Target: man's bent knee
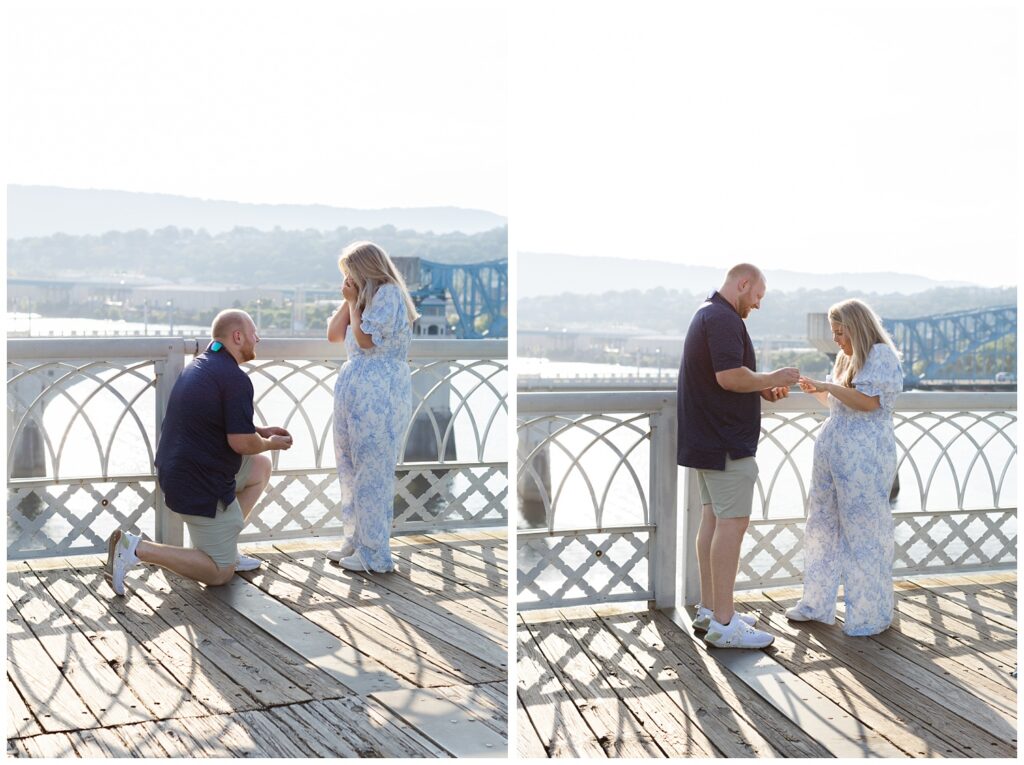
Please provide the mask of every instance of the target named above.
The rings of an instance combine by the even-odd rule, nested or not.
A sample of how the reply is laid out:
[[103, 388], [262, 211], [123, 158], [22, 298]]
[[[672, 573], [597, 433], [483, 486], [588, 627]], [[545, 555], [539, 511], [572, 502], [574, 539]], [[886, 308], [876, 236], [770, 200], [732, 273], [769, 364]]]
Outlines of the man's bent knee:
[[221, 586], [227, 584], [234, 577], [235, 566], [233, 564], [224, 568], [218, 567], [217, 572], [209, 583], [214, 586]]
[[259, 485], [264, 486], [268, 484], [272, 473], [272, 461], [267, 455], [259, 454], [251, 457], [251, 467], [249, 477], [246, 486]]

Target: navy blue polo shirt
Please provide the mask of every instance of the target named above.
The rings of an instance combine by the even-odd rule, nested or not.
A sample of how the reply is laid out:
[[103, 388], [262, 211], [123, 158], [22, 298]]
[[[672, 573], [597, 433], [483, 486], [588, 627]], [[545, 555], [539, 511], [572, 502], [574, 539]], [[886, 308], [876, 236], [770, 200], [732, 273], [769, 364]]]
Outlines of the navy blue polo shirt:
[[226, 349], [214, 352], [209, 347], [182, 371], [174, 386], [164, 418], [155, 462], [159, 481], [167, 506], [178, 513], [211, 517], [216, 516], [218, 500], [227, 506], [235, 499], [235, 478], [243, 458], [228, 445], [227, 434], [254, 434], [254, 389], [250, 379]]
[[727, 391], [718, 384], [715, 373], [744, 366], [756, 372], [754, 348], [743, 320], [731, 304], [716, 291], [711, 293], [693, 316], [686, 335], [677, 388], [678, 443], [677, 464], [688, 467], [721, 470], [725, 468], [726, 456], [737, 459], [756, 455], [760, 432], [761, 405], [759, 392], [741, 393]]

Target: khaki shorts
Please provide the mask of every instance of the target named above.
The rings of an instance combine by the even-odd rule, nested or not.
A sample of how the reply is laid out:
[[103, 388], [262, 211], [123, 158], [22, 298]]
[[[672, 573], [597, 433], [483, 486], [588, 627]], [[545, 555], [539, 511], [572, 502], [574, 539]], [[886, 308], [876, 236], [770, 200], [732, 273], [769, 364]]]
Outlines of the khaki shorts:
[[758, 469], [754, 456], [734, 460], [727, 456], [725, 470], [697, 470], [702, 505], [711, 505], [716, 518], [742, 518], [751, 516], [754, 490], [758, 474]]
[[[206, 553], [220, 569], [235, 565], [238, 553], [237, 541], [245, 522], [241, 508], [236, 498], [226, 507], [222, 502], [218, 502], [217, 514], [212, 518], [194, 515], [180, 514], [188, 529], [192, 547]], [[251, 458], [244, 454], [240, 469], [235, 478], [237, 490], [245, 486], [251, 467]]]

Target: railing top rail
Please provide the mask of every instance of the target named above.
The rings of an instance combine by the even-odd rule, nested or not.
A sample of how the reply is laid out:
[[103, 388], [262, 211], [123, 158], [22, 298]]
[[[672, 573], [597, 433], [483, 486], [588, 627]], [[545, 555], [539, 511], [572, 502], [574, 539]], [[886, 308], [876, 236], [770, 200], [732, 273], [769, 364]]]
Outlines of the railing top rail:
[[[520, 392], [517, 397], [518, 412], [528, 414], [564, 413], [569, 414], [592, 413], [651, 412], [676, 403], [676, 391], [640, 391], [608, 390], [604, 391], [572, 391]], [[959, 410], [980, 411], [1017, 411], [1017, 394], [1010, 392], [914, 392], [900, 393], [897, 399], [896, 409], [903, 412], [921, 412]], [[803, 412], [827, 409], [814, 396], [800, 392], [792, 392], [788, 398], [775, 402], [762, 402], [764, 412]]]
[[7, 360], [91, 359], [148, 359], [165, 357], [171, 352], [194, 354], [196, 345], [196, 340], [179, 337], [133, 338], [8, 338], [7, 343]]
[[517, 406], [519, 413], [539, 414], [558, 413], [575, 414], [604, 413], [656, 412], [669, 405], [675, 406], [675, 392], [649, 391], [634, 392], [630, 391], [595, 391], [581, 392], [549, 392], [519, 393], [517, 397]]
[[[169, 351], [193, 355], [209, 341], [204, 338], [142, 338], [11, 338], [7, 340], [8, 359], [12, 361], [23, 360], [74, 359], [86, 358], [109, 359], [165, 358]], [[477, 358], [507, 359], [507, 343], [504, 339], [476, 340], [418, 339], [411, 342], [410, 358], [418, 360], [469, 359]], [[285, 358], [340, 359], [346, 355], [342, 345], [315, 338], [270, 338], [260, 341], [257, 360]]]

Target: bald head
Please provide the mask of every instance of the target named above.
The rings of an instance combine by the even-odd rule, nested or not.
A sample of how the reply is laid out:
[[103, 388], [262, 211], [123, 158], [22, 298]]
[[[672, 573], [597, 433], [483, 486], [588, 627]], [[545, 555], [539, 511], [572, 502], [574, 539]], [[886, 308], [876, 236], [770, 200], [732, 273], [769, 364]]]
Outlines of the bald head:
[[228, 309], [217, 314], [212, 323], [211, 328], [211, 335], [212, 339], [224, 342], [233, 331], [237, 329], [246, 329], [253, 322], [249, 314], [243, 310], [235, 309]]
[[719, 291], [720, 295], [732, 304], [742, 318], [746, 319], [752, 309], [760, 308], [760, 301], [766, 291], [766, 280], [760, 269], [750, 263], [741, 263], [732, 267], [727, 274], [723, 285]]
[[220, 341], [238, 363], [242, 363], [253, 360], [255, 356], [255, 348], [259, 340], [255, 324], [247, 312], [237, 309], [229, 309], [221, 312], [215, 317], [211, 326], [211, 338]]
[[735, 284], [744, 279], [754, 282], [759, 281], [766, 282], [764, 275], [758, 267], [748, 263], [741, 263], [732, 267], [726, 275], [725, 284]]

